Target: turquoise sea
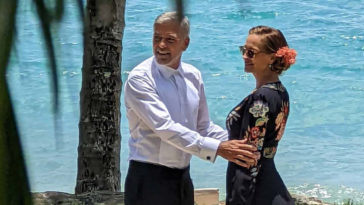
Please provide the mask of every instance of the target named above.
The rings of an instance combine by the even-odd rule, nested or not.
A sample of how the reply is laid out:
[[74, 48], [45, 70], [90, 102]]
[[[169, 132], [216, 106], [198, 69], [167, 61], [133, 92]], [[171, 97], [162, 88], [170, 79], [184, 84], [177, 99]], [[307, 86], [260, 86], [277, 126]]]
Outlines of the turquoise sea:
[[[352, 198], [359, 202], [364, 202], [364, 27], [364, 0], [317, 0], [297, 1], [279, 0], [273, 1], [231, 0], [227, 1], [211, 0], [198, 1], [188, 0], [186, 10], [191, 22], [191, 43], [182, 60], [194, 65], [201, 70], [205, 83], [211, 119], [224, 128], [226, 115], [238, 103], [255, 87], [254, 77], [243, 72], [244, 65], [237, 46], [244, 44], [249, 28], [258, 25], [268, 25], [280, 29], [285, 35], [290, 46], [298, 51], [297, 63], [282, 76], [281, 80], [289, 91], [291, 100], [291, 111], [285, 134], [278, 148], [276, 159], [276, 165], [290, 192], [315, 196], [329, 202], [339, 202], [344, 199]], [[11, 88], [27, 163], [32, 191], [59, 191], [73, 193], [76, 179], [79, 111], [79, 94], [81, 85], [82, 47], [81, 27], [75, 1], [67, 0], [66, 14], [58, 28], [53, 28], [59, 33], [54, 37], [58, 43], [57, 51], [61, 89], [60, 96], [61, 100], [60, 117], [56, 120], [60, 127], [55, 131], [47, 63], [39, 23], [35, 17], [35, 10], [30, 1], [22, 0], [19, 8], [16, 43], [7, 77]], [[125, 17], [126, 21], [122, 58], [123, 80], [133, 67], [152, 54], [152, 26], [154, 18], [163, 11], [172, 9], [172, 0], [134, 0], [127, 1]], [[220, 158], [213, 165], [194, 157], [192, 163], [192, 176], [196, 188], [215, 187], [220, 189], [221, 198], [225, 197], [225, 174], [226, 162]], [[129, 136], [124, 104], [122, 104], [122, 122], [121, 126], [122, 138], [121, 165], [123, 185], [126, 172], [128, 150], [127, 143]]]

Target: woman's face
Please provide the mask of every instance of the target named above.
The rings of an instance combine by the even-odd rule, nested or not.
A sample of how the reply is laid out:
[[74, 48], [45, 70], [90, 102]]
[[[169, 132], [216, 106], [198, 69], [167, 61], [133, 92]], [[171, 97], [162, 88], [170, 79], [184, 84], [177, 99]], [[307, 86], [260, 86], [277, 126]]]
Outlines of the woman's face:
[[253, 73], [258, 73], [265, 72], [269, 70], [269, 64], [273, 63], [274, 58], [274, 54], [268, 54], [264, 52], [262, 42], [262, 37], [258, 35], [254, 34], [249, 34], [246, 40], [245, 46], [245, 50], [243, 56], [243, 57], [245, 64], [245, 72]]

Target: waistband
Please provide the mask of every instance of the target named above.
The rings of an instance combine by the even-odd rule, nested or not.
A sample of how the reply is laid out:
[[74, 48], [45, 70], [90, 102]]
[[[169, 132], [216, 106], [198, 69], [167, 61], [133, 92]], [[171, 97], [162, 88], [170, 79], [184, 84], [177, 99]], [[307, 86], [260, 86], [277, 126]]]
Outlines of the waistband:
[[142, 162], [138, 161], [130, 160], [129, 165], [129, 169], [141, 173], [139, 172], [143, 172], [165, 175], [167, 175], [171, 177], [179, 178], [187, 175], [187, 173], [189, 177], [189, 172], [190, 168], [189, 166], [185, 168], [181, 169], [176, 168], [172, 168], [161, 165], [148, 163], [146, 162]]

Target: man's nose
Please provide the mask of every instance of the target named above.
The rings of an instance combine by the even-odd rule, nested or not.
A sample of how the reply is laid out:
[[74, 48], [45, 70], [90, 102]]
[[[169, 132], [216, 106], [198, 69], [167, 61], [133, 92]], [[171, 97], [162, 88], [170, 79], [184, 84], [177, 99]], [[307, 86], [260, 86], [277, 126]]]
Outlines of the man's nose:
[[158, 44], [159, 47], [161, 48], [165, 48], [166, 47], [166, 43], [164, 39], [162, 39]]

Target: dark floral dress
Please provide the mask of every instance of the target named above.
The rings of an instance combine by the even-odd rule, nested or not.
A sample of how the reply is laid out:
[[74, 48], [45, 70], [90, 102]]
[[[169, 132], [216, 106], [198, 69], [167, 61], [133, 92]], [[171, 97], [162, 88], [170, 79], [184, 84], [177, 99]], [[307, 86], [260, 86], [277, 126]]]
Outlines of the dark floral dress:
[[279, 140], [281, 139], [284, 132], [289, 112], [289, 96], [284, 86], [279, 82], [265, 84], [248, 96], [230, 112], [226, 120], [226, 124], [229, 134], [229, 139], [248, 139], [248, 142], [255, 145], [260, 152], [261, 156], [256, 165], [248, 169], [229, 162], [227, 170], [227, 190], [226, 205], [281, 205], [294, 204], [292, 199], [275, 167], [274, 160], [274, 156], [276, 152]]

